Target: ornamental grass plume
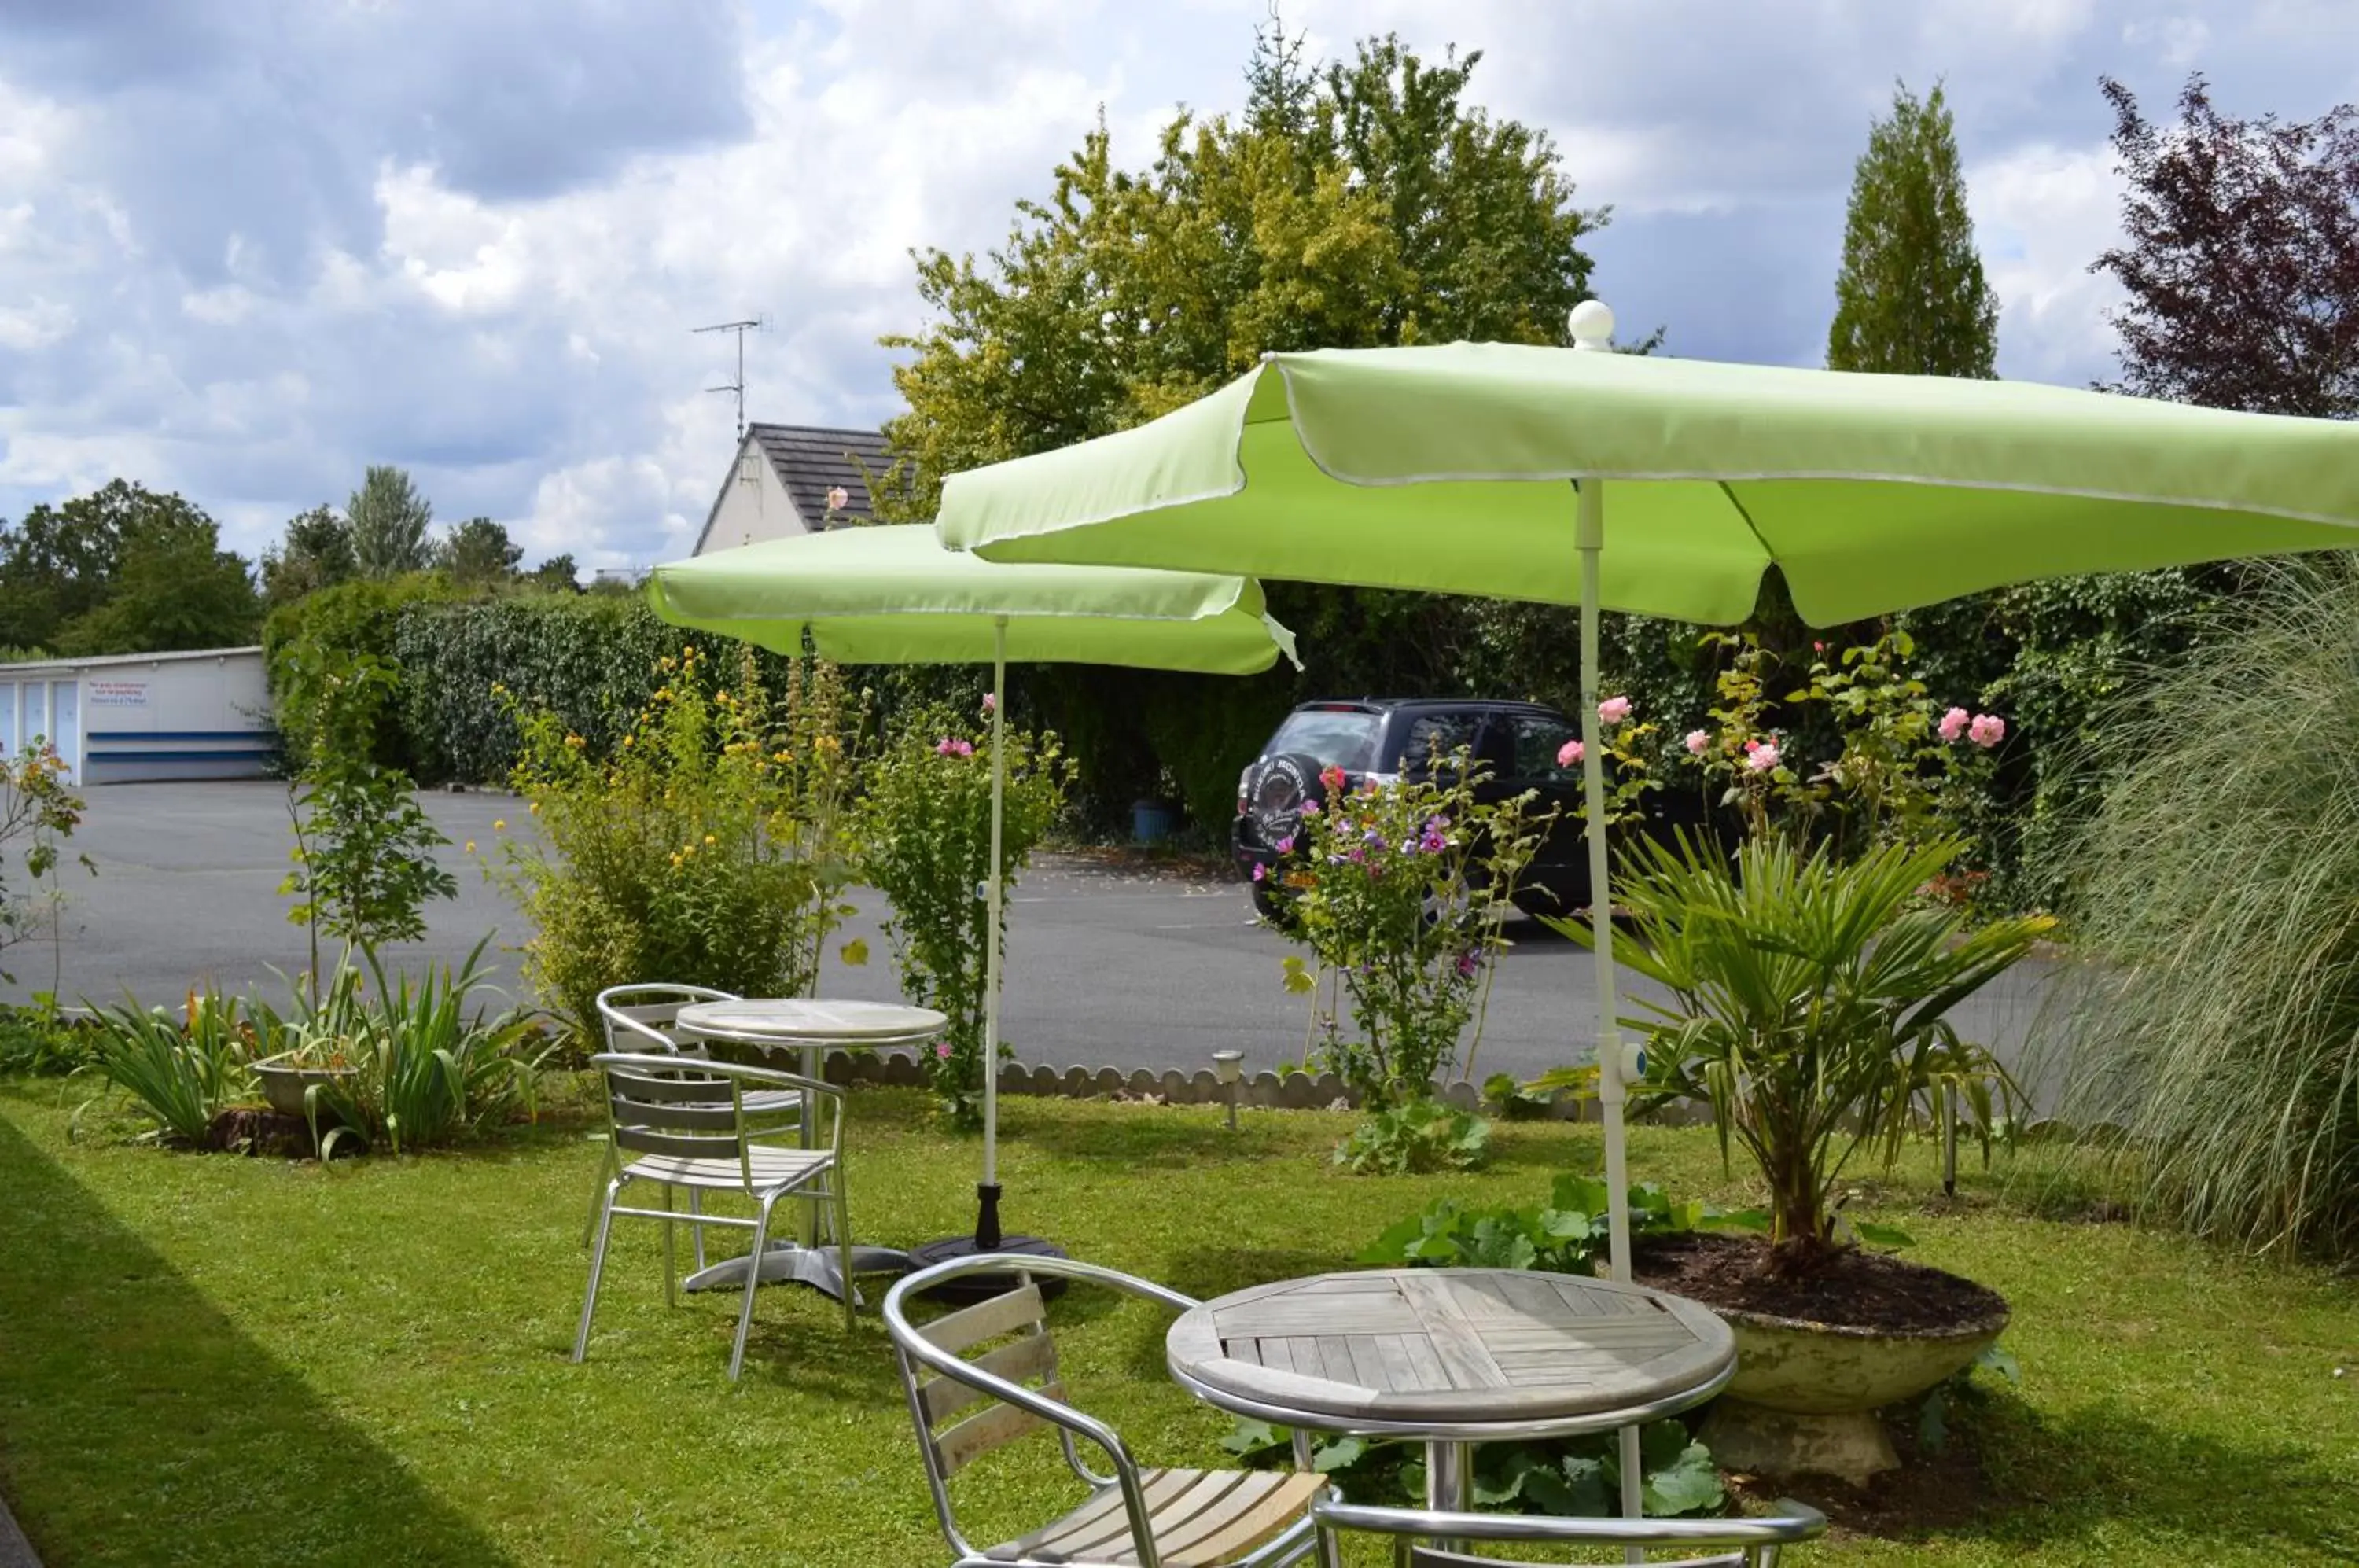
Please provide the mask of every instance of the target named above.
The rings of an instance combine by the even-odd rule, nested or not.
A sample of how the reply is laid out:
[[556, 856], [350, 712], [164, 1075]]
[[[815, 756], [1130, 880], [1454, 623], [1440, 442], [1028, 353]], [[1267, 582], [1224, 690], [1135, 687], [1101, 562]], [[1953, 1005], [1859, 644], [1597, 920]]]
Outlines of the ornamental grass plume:
[[2117, 1149], [2084, 1150], [2148, 1216], [2240, 1248], [2359, 1257], [2359, 749], [2348, 744], [2354, 691], [2359, 691], [2359, 572], [2338, 561], [2277, 567], [2217, 620], [2201, 660], [2149, 676], [2125, 691], [2093, 750], [2107, 781], [2096, 807], [2071, 835], [2062, 866], [2074, 961], [2050, 993], [2035, 1029], [2033, 1068], [2060, 1084], [2059, 1115], [2076, 1125], [2112, 1121], [2128, 1132]]

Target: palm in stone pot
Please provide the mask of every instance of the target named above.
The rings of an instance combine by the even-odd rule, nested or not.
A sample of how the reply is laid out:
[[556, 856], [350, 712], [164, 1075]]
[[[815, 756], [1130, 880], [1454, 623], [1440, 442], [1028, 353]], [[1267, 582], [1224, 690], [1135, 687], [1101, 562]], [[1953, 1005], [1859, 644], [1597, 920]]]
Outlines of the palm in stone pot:
[[[1910, 1127], [1952, 1089], [1984, 1144], [2019, 1095], [2006, 1070], [1984, 1047], [1962, 1040], [1949, 1013], [2025, 956], [2051, 923], [2045, 916], [1998, 920], [1971, 930], [1962, 910], [1926, 903], [1920, 893], [1961, 852], [1957, 841], [1884, 845], [1846, 862], [1825, 843], [1805, 853], [1777, 835], [1761, 836], [1730, 858], [1694, 842], [1636, 844], [1615, 886], [1638, 939], [1616, 957], [1669, 995], [1628, 1023], [1643, 1038], [1647, 1068], [1631, 1088], [1638, 1107], [1679, 1098], [1710, 1106], [1727, 1157], [1741, 1146], [1757, 1167], [1767, 1191], [1771, 1234], [1751, 1278], [1703, 1294], [1738, 1324], [1741, 1368], [1733, 1394], [1849, 1422], [1789, 1453], [1757, 1452], [1746, 1467], [1862, 1473], [1893, 1464], [1889, 1444], [1862, 1412], [1921, 1392], [1974, 1358], [2005, 1323], [2005, 1305], [1995, 1294], [1930, 1269], [1873, 1259], [1880, 1287], [1920, 1294], [1933, 1325], [1843, 1322], [1843, 1277], [1864, 1269], [1838, 1212], [1837, 1184], [1856, 1154], [1896, 1158]], [[1803, 1328], [1847, 1338], [1845, 1355], [1881, 1343], [1898, 1356], [1893, 1366], [1843, 1367], [1747, 1334], [1746, 1323]], [[1803, 1393], [1795, 1404], [1764, 1383], [1782, 1370]], [[1571, 939], [1586, 942], [1586, 928], [1552, 920]], [[1865, 1455], [1835, 1454], [1842, 1442], [1866, 1444]]]

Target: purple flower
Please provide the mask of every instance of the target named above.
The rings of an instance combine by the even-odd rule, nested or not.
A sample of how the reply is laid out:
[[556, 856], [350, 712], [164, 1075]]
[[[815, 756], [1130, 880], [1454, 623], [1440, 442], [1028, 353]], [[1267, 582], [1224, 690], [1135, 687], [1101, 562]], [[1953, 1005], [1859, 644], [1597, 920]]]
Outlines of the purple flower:
[[1278, 841], [1275, 846], [1277, 853], [1285, 854], [1292, 852], [1295, 847], [1296, 840], [1294, 836], [1290, 834]]
[[1474, 953], [1471, 950], [1459, 957], [1456, 966], [1459, 976], [1466, 978], [1472, 978], [1479, 970], [1479, 962]]
[[1256, 864], [1252, 867], [1251, 879], [1256, 882], [1260, 882], [1266, 879], [1267, 874], [1266, 866], [1260, 864]]

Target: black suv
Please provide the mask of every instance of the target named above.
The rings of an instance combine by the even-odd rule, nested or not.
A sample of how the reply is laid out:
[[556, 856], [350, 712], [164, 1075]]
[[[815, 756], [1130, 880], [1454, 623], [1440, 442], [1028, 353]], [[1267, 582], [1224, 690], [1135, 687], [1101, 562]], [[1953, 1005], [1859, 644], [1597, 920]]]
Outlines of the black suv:
[[1477, 797], [1487, 801], [1534, 790], [1542, 807], [1556, 805], [1561, 811], [1528, 868], [1517, 901], [1533, 909], [1567, 912], [1587, 903], [1589, 875], [1581, 822], [1572, 816], [1582, 790], [1581, 768], [1559, 767], [1558, 754], [1579, 730], [1560, 711], [1535, 702], [1457, 699], [1368, 699], [1309, 702], [1292, 711], [1240, 779], [1232, 849], [1238, 866], [1250, 878], [1256, 866], [1266, 867], [1265, 879], [1252, 882], [1255, 904], [1266, 917], [1278, 913], [1279, 844], [1295, 833], [1305, 802], [1324, 800], [1323, 769], [1340, 768], [1352, 789], [1369, 778], [1383, 781], [1424, 769], [1430, 757], [1464, 749], [1488, 771]]

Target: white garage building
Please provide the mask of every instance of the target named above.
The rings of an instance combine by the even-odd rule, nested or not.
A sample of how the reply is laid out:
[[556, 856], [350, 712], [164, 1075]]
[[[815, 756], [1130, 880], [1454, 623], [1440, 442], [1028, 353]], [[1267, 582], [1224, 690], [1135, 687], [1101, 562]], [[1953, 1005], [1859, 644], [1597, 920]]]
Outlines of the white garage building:
[[257, 647], [0, 664], [0, 751], [13, 757], [37, 738], [53, 743], [77, 784], [263, 777], [277, 748], [261, 648]]

